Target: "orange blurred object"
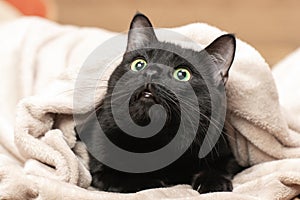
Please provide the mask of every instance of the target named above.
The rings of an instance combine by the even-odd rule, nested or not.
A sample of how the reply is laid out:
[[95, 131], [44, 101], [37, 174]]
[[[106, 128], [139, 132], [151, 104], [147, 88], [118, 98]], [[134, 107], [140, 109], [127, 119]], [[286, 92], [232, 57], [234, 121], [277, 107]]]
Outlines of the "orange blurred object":
[[47, 8], [45, 2], [41, 0], [5, 0], [13, 6], [17, 8], [22, 14], [27, 15], [33, 15], [42, 17], [46, 17], [47, 15]]

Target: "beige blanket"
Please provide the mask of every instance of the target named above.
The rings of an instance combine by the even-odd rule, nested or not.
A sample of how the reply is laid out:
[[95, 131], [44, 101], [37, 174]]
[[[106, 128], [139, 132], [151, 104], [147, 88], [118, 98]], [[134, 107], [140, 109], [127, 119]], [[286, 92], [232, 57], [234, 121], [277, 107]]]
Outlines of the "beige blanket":
[[[300, 99], [293, 101], [281, 101], [284, 107], [280, 106], [277, 91], [273, 77], [268, 65], [255, 49], [242, 41], [238, 40], [236, 57], [230, 72], [230, 77], [227, 85], [228, 107], [227, 121], [232, 128], [230, 132], [231, 138], [231, 145], [240, 164], [254, 166], [233, 177], [233, 192], [224, 192], [205, 194], [201, 195], [186, 185], [181, 185], [169, 188], [163, 188], [147, 190], [132, 194], [120, 194], [95, 191], [90, 187], [91, 177], [87, 168], [87, 154], [83, 144], [76, 141], [75, 134], [73, 130], [74, 123], [72, 117], [73, 111], [73, 97], [74, 85], [78, 71], [86, 58], [98, 45], [116, 34], [101, 29], [61, 26], [48, 21], [36, 18], [24, 18], [0, 26], [0, 95], [0, 145], [0, 199], [132, 199], [174, 199], [178, 200], [237, 199], [291, 199], [300, 194]], [[198, 23], [171, 29], [188, 37], [202, 45], [206, 45], [224, 32], [205, 24]], [[277, 85], [283, 84], [286, 88], [278, 90], [291, 98], [297, 97], [292, 88], [282, 83], [293, 78], [292, 74], [283, 76], [277, 72]], [[293, 62], [288, 62], [291, 68], [296, 66], [296, 62], [300, 63], [299, 55]], [[284, 62], [275, 69], [283, 71], [286, 67]], [[83, 107], [75, 112], [86, 112], [89, 108]], [[104, 95], [104, 89], [100, 87], [99, 98]], [[173, 41], [180, 45], [182, 41]], [[104, 80], [100, 84], [107, 84]]]

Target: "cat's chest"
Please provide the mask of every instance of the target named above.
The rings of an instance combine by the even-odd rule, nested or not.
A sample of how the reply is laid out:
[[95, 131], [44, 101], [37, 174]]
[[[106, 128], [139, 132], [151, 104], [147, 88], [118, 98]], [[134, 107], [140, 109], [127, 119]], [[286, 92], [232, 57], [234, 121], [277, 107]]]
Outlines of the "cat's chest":
[[192, 177], [199, 169], [200, 165], [200, 160], [195, 153], [194, 155], [189, 152], [182, 155], [179, 159], [167, 166], [161, 169], [155, 171], [144, 173], [131, 173], [123, 172], [116, 170], [104, 165], [102, 169], [102, 173], [110, 174], [110, 177], [113, 178], [113, 177], [119, 180], [121, 179], [128, 180], [136, 181], [141, 179], [147, 181], [145, 180], [151, 181], [158, 180], [167, 185], [170, 184], [175, 184], [179, 183], [183, 184], [184, 183], [189, 184]]
[[[115, 145], [127, 151], [138, 153], [143, 153], [152, 152], [160, 149], [169, 144], [174, 138], [177, 132], [180, 122], [176, 120], [171, 120], [166, 124], [165, 124], [163, 128], [151, 137], [146, 137], [144, 131], [137, 132], [137, 137], [133, 136], [132, 134], [128, 133], [120, 128], [119, 127], [114, 120], [110, 112], [103, 112], [98, 115], [99, 121], [105, 135], [109, 140], [111, 142]], [[105, 151], [107, 143], [102, 143], [103, 147], [102, 149]], [[109, 155], [109, 150], [107, 152]]]

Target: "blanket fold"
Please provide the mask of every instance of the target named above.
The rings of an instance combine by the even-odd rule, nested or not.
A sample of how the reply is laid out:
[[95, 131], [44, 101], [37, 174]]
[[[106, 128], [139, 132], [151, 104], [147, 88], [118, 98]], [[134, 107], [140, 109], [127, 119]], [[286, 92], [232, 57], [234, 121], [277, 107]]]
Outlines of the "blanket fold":
[[[85, 113], [91, 107], [84, 107], [74, 110], [73, 105], [73, 94], [77, 75], [84, 61], [96, 47], [117, 34], [103, 30], [92, 28], [80, 28], [72, 26], [62, 26], [46, 20], [37, 18], [24, 18], [0, 26], [0, 38], [5, 38], [5, 41], [0, 41], [0, 68], [8, 71], [9, 77], [0, 74], [0, 80], [11, 77], [18, 82], [11, 84], [7, 83], [2, 92], [7, 98], [4, 105], [0, 105], [3, 110], [0, 117], [0, 142], [2, 149], [0, 159], [0, 197], [6, 199], [152, 199], [202, 200], [213, 199], [247, 200], [270, 199], [291, 199], [300, 194], [300, 156], [300, 112], [294, 112], [290, 108], [294, 105], [287, 105], [279, 101], [282, 91], [292, 96], [293, 91], [280, 89], [278, 96], [277, 88], [288, 76], [280, 82], [275, 82], [271, 71], [268, 65], [259, 53], [253, 47], [237, 39], [237, 51], [226, 88], [228, 101], [226, 125], [229, 131], [230, 144], [239, 163], [244, 166], [252, 166], [234, 177], [233, 182], [233, 192], [221, 192], [200, 195], [189, 186], [180, 185], [168, 188], [160, 188], [143, 191], [132, 194], [120, 194], [95, 191], [90, 187], [91, 179], [88, 169], [88, 157], [84, 144], [76, 140], [73, 117], [74, 111], [78, 114]], [[169, 29], [188, 37], [202, 46], [206, 45], [225, 32], [206, 24], [196, 23], [180, 27]], [[109, 73], [99, 84], [99, 101], [103, 96]], [[14, 106], [18, 100], [14, 129], [11, 113], [15, 113]], [[173, 42], [182, 46], [185, 41], [168, 39]], [[3, 122], [10, 124], [10, 128], [2, 127]], [[9, 48], [3, 50], [4, 44], [9, 44]], [[300, 105], [295, 103], [296, 109], [300, 110]], [[10, 96], [8, 91], [14, 91], [14, 95]], [[110, 71], [117, 66], [112, 64]], [[284, 68], [283, 64], [275, 68]], [[101, 65], [96, 67], [105, 67]]]

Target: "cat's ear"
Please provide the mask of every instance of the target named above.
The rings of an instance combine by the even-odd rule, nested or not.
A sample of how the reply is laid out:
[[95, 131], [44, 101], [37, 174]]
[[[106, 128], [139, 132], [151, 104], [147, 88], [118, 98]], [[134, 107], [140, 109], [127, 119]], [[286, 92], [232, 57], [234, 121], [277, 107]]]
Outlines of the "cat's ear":
[[130, 51], [144, 47], [148, 44], [149, 44], [157, 40], [153, 27], [149, 19], [144, 15], [140, 13], [137, 13], [131, 22], [130, 29], [128, 34], [128, 38], [127, 47], [126, 51]]
[[226, 84], [228, 77], [228, 73], [234, 59], [236, 47], [236, 40], [234, 35], [232, 34], [226, 34], [219, 37], [206, 47], [205, 49], [208, 54], [212, 56], [213, 62], [216, 64], [219, 69], [218, 75], [221, 75], [224, 85]]

